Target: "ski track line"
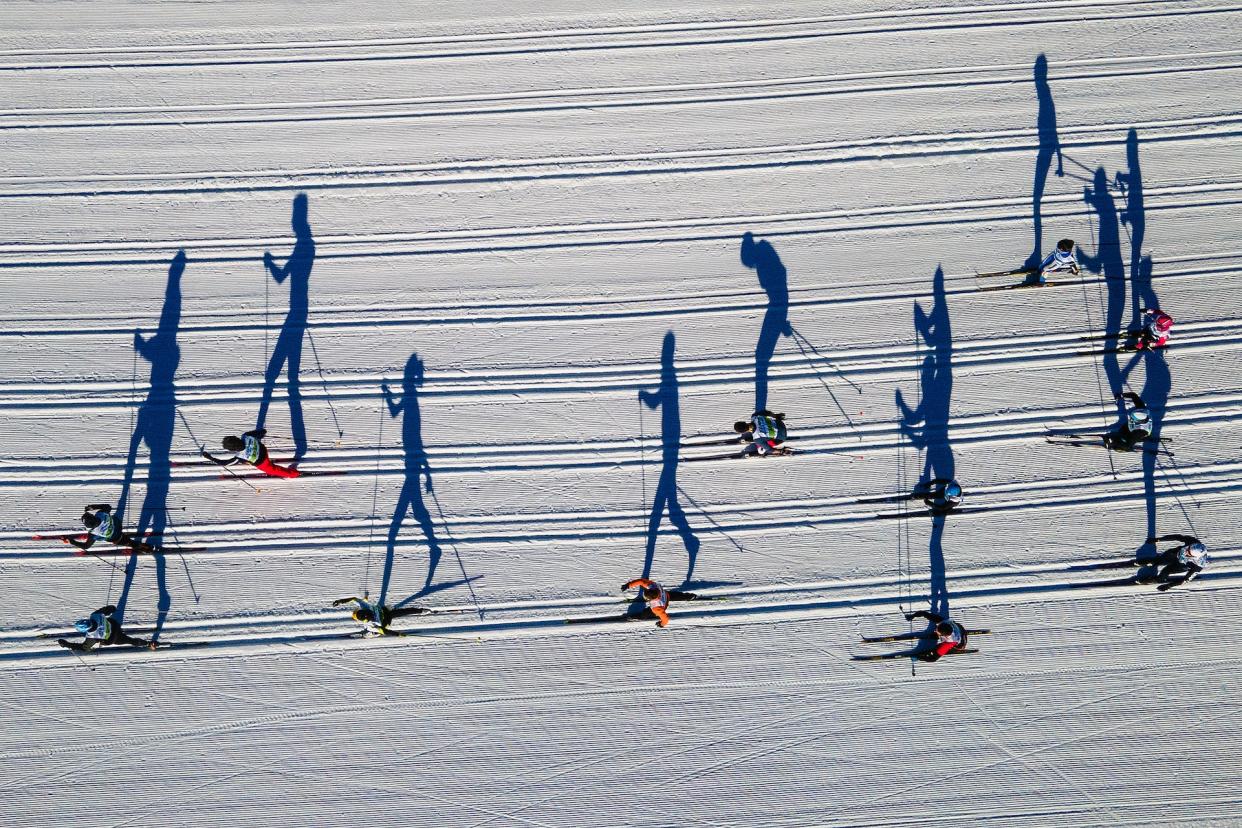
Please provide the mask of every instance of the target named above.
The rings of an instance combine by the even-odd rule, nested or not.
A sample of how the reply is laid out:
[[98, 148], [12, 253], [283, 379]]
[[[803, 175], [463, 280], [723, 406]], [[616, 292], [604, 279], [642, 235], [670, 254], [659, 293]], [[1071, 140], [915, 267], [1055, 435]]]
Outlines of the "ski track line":
[[[227, 386], [224, 381], [199, 381], [182, 377], [175, 395], [164, 399], [131, 400], [118, 389], [94, 390], [75, 387], [79, 383], [46, 384], [37, 389], [12, 389], [0, 394], [0, 410], [37, 415], [75, 411], [128, 411], [136, 406], [175, 407], [183, 411], [249, 403], [261, 392], [263, 382], [248, 378]], [[653, 384], [654, 369], [645, 367], [616, 371], [614, 375], [595, 376], [589, 371], [549, 371], [541, 375], [508, 377], [504, 380], [453, 382], [451, 377], [440, 378], [418, 391], [421, 399], [465, 400], [501, 396], [545, 397], [549, 399], [572, 400], [628, 396]], [[1081, 344], [1061, 341], [1045, 347], [1004, 347], [973, 351], [965, 348], [953, 355], [953, 370], [961, 376], [979, 376], [1011, 370], [1016, 364], [1030, 369], [1087, 364], [1100, 357], [1096, 352], [1080, 352]], [[324, 379], [300, 393], [302, 401], [375, 401], [381, 376], [360, 381], [353, 378]], [[773, 361], [772, 378], [787, 387], [822, 387], [822, 356], [793, 355]], [[697, 371], [691, 366], [681, 367], [678, 379], [681, 388], [722, 390], [753, 384], [753, 366], [738, 365], [733, 371]], [[870, 383], [907, 380], [910, 372], [908, 354], [872, 362], [832, 363], [847, 377]], [[1175, 353], [1187, 356], [1232, 353], [1242, 347], [1237, 338], [1179, 336]], [[272, 402], [286, 402], [288, 389], [272, 392]]]
[[[754, 102], [853, 95], [885, 95], [926, 90], [958, 90], [1029, 82], [1029, 68], [1024, 66], [978, 78], [977, 70], [935, 69], [875, 74], [879, 77], [916, 77], [903, 83], [846, 83], [842, 76], [800, 77], [612, 89], [581, 89], [537, 91], [467, 96], [432, 96], [399, 101], [308, 102], [270, 107], [261, 104], [178, 108], [174, 116], [135, 118], [105, 111], [96, 119], [86, 119], [77, 113], [50, 120], [39, 110], [0, 114], [0, 131], [29, 131], [205, 128], [225, 126], [509, 116], [563, 111], [703, 105], [746, 105]], [[1242, 63], [1227, 61], [1170, 67], [1169, 56], [1153, 56], [1152, 60], [1166, 61], [1146, 68], [1127, 64], [1109, 69], [1104, 60], [1078, 74], [1063, 68], [1057, 75], [1057, 83], [1214, 72], [1242, 70]], [[210, 117], [206, 113], [227, 113], [258, 110], [255, 115], [223, 114]], [[961, 81], [941, 75], [967, 74]], [[151, 107], [148, 111], [162, 115], [168, 110]], [[1185, 55], [1184, 59], [1200, 61], [1199, 55]], [[289, 112], [294, 106], [307, 112]], [[683, 95], [668, 94], [674, 91], [685, 91]]]
[[[967, 7], [956, 11], [958, 18], [973, 13], [978, 19], [929, 20], [788, 32], [758, 32], [751, 34], [726, 34], [716, 37], [677, 37], [615, 40], [610, 42], [558, 42], [549, 44], [478, 46], [472, 48], [381, 51], [358, 54], [309, 53], [300, 55], [241, 55], [232, 58], [214, 57], [142, 60], [118, 54], [107, 60], [62, 59], [46, 63], [12, 61], [0, 65], [0, 72], [105, 71], [158, 68], [177, 69], [217, 66], [234, 67], [261, 65], [436, 60], [558, 53], [745, 45], [922, 32], [1075, 24], [1079, 26], [1099, 20], [1113, 24], [1125, 20], [1175, 19], [1182, 17], [1231, 14], [1242, 10], [1242, 6], [1166, 7], [1142, 8], [1152, 3], [1108, 4], [1096, 0], [1089, 4], [1018, 4], [1010, 6]], [[878, 21], [892, 20], [892, 15], [879, 14]], [[1027, 11], [1040, 11], [1044, 14], [1018, 15]], [[1086, 12], [1092, 6], [1101, 10], [1094, 13]], [[921, 16], [933, 17], [924, 11]]]
[[[556, 324], [685, 315], [754, 313], [767, 310], [767, 303], [756, 299], [752, 291], [708, 292], [667, 295], [642, 295], [601, 298], [585, 296], [537, 302], [463, 301], [446, 310], [442, 304], [401, 303], [332, 305], [310, 308], [306, 329], [327, 330], [375, 326], [473, 326], [483, 323], [499, 325]], [[827, 285], [806, 285], [790, 289], [789, 309], [859, 306], [932, 299], [926, 275]], [[105, 336], [132, 337], [134, 328], [150, 324], [149, 313], [127, 317], [116, 315], [117, 324], [100, 325], [97, 315], [11, 315], [0, 317], [0, 341], [12, 337], [36, 341], [45, 337], [69, 340]], [[1168, 262], [1151, 278], [1162, 283], [1242, 272], [1242, 250], [1208, 255], [1182, 255]], [[271, 326], [263, 321], [264, 311], [243, 305], [225, 318], [215, 311], [184, 310], [177, 334], [265, 331]], [[907, 339], [898, 341], [860, 346], [847, 342], [830, 354], [833, 358], [890, 353], [893, 347], [910, 347]], [[967, 297], [979, 292], [979, 275], [966, 272], [946, 274], [946, 296]], [[1229, 317], [1179, 323], [1178, 330], [1202, 334], [1235, 324]], [[606, 373], [627, 367], [625, 363], [590, 363], [579, 368], [585, 373]], [[1099, 333], [1093, 330], [1053, 331], [1074, 338]], [[481, 369], [458, 369], [445, 376], [466, 377], [477, 375]], [[1087, 284], [1110, 281], [1110, 277], [1084, 274]], [[22, 387], [21, 382], [2, 382], [0, 388]], [[677, 364], [700, 365], [703, 360], [682, 360]], [[774, 360], [794, 359], [788, 354], [776, 354]], [[981, 340], [962, 340], [963, 348]], [[997, 284], [1004, 277], [984, 277]]]
[[[191, 659], [236, 657], [240, 653], [272, 652], [272, 645], [283, 644], [308, 647], [321, 653], [371, 646], [442, 646], [536, 637], [626, 634], [643, 634], [650, 625], [640, 623], [567, 626], [561, 617], [537, 617], [494, 621], [473, 621], [405, 628], [406, 637], [357, 638], [355, 630], [331, 629], [236, 637], [181, 642], [184, 648], [179, 655], [175, 643], [156, 657], [147, 652], [105, 651], [91, 654], [92, 661], [130, 661], [140, 658]], [[891, 592], [865, 593], [779, 604], [728, 604], [692, 609], [687, 605], [670, 614], [681, 628], [696, 628], [891, 616], [894, 607], [905, 599], [899, 588]], [[959, 610], [1037, 602], [1075, 601], [1084, 597], [1140, 596], [1152, 601], [1153, 584], [1139, 584], [1128, 578], [1040, 582], [1000, 585], [989, 583], [963, 586], [954, 580], [954, 606]], [[37, 650], [21, 649], [0, 650], [0, 661], [9, 669], [43, 669], [49, 659], [63, 656], [56, 647]], [[1242, 585], [1242, 569], [1215, 569], [1199, 577], [1189, 589], [1237, 591]], [[592, 687], [558, 691], [568, 696], [615, 691]], [[470, 704], [489, 703], [496, 699], [488, 697], [481, 700], [445, 702]], [[1225, 663], [1240, 663], [1237, 657], [1221, 660]]]
[[[978, 515], [1019, 511], [1065, 512], [1105, 503], [1118, 510], [1147, 509], [1151, 497], [1158, 502], [1192, 496], [1202, 503], [1227, 503], [1242, 487], [1242, 475], [1237, 475], [1237, 463], [1223, 467], [1185, 467], [1177, 489], [1157, 486], [1151, 494], [1133, 485], [1144, 480], [1142, 471], [1121, 473], [1116, 480], [1110, 476], [1032, 481], [971, 490], [968, 504], [945, 519], [955, 523], [973, 520]], [[328, 521], [268, 521], [263, 524], [203, 524], [179, 526], [176, 534], [186, 545], [207, 544], [207, 548], [191, 553], [194, 558], [233, 559], [309, 557], [338, 557], [346, 550], [370, 550], [369, 516]], [[466, 516], [445, 523], [458, 546], [528, 546], [537, 542], [582, 545], [647, 538], [646, 527], [635, 527], [635, 512], [621, 511], [610, 513], [570, 513], [540, 520], [541, 528], [531, 528], [532, 520], [527, 515], [495, 516], [487, 523]], [[721, 517], [700, 530], [703, 534], [741, 537], [779, 530], [808, 532], [851, 524], [868, 524], [899, 509], [898, 503], [859, 504], [850, 498], [784, 501], [749, 506], [745, 512], [717, 507]], [[0, 550], [0, 560], [36, 561], [54, 566], [76, 566], [89, 561], [43, 542], [28, 541], [23, 545]], [[397, 539], [393, 549], [422, 550], [427, 540]], [[128, 551], [103, 545], [97, 552], [105, 558], [129, 558]], [[915, 503], [906, 520], [929, 521], [929, 514]], [[1042, 492], [1059, 491], [1059, 500], [1049, 502]], [[672, 538], [677, 530], [664, 527], [657, 534]], [[222, 534], [241, 539], [226, 541], [218, 538]], [[14, 542], [23, 540], [6, 532]], [[164, 554], [176, 555], [175, 547]]]
[[445, 34], [408, 37], [368, 38], [345, 38], [276, 42], [254, 41], [215, 43], [191, 43], [167, 45], [123, 45], [80, 48], [0, 49], [0, 57], [27, 56], [59, 56], [208, 53], [222, 51], [285, 51], [304, 48], [356, 48], [368, 46], [397, 46], [500, 42], [530, 39], [551, 39], [567, 37], [594, 37], [618, 34], [649, 34], [712, 31], [730, 31], [749, 28], [773, 28], [865, 20], [917, 17], [948, 17], [1009, 10], [1131, 7], [1136, 5], [1155, 6], [1155, 0], [1050, 0], [1036, 4], [1028, 1], [1015, 3], [980, 3], [963, 7], [917, 8], [811, 16], [741, 19], [733, 17], [716, 20], [673, 20], [632, 25], [583, 26], [503, 32]]
[[[591, 249], [601, 247], [653, 246], [657, 244], [732, 241], [757, 228], [765, 238], [816, 235], [868, 233], [971, 224], [1008, 224], [1029, 222], [1027, 197], [835, 210], [809, 214], [729, 216], [667, 220], [418, 232], [414, 234], [381, 234], [317, 237], [316, 261], [436, 255], [484, 254], [489, 256], [515, 251]], [[22, 245], [0, 246], [0, 269], [60, 269], [133, 265], [166, 265], [169, 248], [193, 251], [192, 263], [253, 263], [258, 257], [252, 251], [271, 246], [266, 239], [240, 239], [200, 242], [193, 240]], [[1171, 193], [1157, 190], [1144, 193], [1148, 222], [1155, 213], [1228, 208], [1242, 203], [1242, 183], [1187, 185], [1176, 189], [1187, 197], [1177, 201], [1164, 200]], [[1069, 194], [1044, 198], [1043, 220], [1081, 221], [1082, 197]], [[17, 257], [22, 249], [44, 256]], [[88, 255], [97, 250], [96, 258], [74, 258]], [[113, 252], [108, 258], [98, 258], [101, 252]]]
[[[798, 144], [607, 155], [475, 160], [430, 163], [241, 171], [212, 169], [189, 173], [103, 174], [80, 177], [50, 176], [0, 176], [0, 198], [101, 197], [204, 194], [209, 193], [339, 189], [508, 183], [637, 175], [646, 176], [805, 166], [913, 157], [930, 158], [998, 152], [1026, 152], [1038, 148], [1027, 128], [920, 134]], [[1115, 134], [1133, 128], [1142, 132], [1145, 144], [1235, 138], [1242, 118], [1238, 113], [1223, 113], [1216, 117], [1059, 126], [1060, 143], [1066, 151], [1108, 146], [1115, 142]], [[74, 189], [49, 189], [50, 184], [61, 184]], [[136, 182], [152, 182], [142, 188]]]
[[[658, 434], [625, 439], [578, 442], [547, 442], [535, 447], [520, 444], [464, 444], [442, 452], [432, 449], [425, 454], [438, 473], [469, 473], [505, 467], [528, 471], [590, 467], [614, 467], [661, 462], [655, 458], [647, 460], [642, 444], [659, 441]], [[1097, 412], [1091, 404], [1027, 410], [1018, 413], [1005, 411], [955, 417], [944, 440], [953, 444], [1026, 442], [1074, 429], [1073, 433], [1102, 434]], [[91, 455], [76, 456], [0, 458], [0, 463], [29, 464], [36, 468], [0, 468], [0, 487], [34, 484], [48, 486], [111, 482], [122, 476], [129, 462], [123, 457]], [[893, 451], [901, 446], [900, 425], [887, 420], [846, 426], [805, 424], [799, 427], [795, 442], [800, 454], [856, 454], [862, 452]], [[1242, 393], [1222, 392], [1177, 398], [1162, 408], [1164, 418], [1176, 414], [1176, 425], [1163, 430], [1166, 435], [1206, 429], [1231, 422], [1242, 416]], [[316, 453], [323, 465], [311, 471], [352, 472], [362, 476], [406, 474], [404, 449], [354, 446], [340, 449], [322, 449]], [[226, 473], [193, 455], [175, 458], [174, 462], [196, 462], [196, 466], [174, 466], [173, 478], [182, 481], [209, 482]], [[724, 451], [730, 447], [681, 445], [678, 451], [688, 460], [708, 451]], [[151, 472], [148, 461], [134, 463], [135, 471]], [[58, 470], [55, 481], [47, 479], [47, 471]], [[1059, 423], [1054, 430], [1047, 427], [1052, 421]]]

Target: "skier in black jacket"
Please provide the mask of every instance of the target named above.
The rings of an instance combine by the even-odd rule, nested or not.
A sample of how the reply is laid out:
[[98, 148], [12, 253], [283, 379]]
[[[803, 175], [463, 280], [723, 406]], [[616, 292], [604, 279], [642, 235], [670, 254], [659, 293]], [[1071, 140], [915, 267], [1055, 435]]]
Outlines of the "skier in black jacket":
[[92, 504], [85, 507], [81, 520], [88, 533], [86, 539], [80, 541], [71, 537], [61, 538], [64, 542], [74, 546], [85, 552], [97, 541], [101, 539], [116, 545], [129, 547], [135, 552], [152, 553], [158, 551], [155, 547], [140, 541], [122, 532], [120, 522], [112, 513], [112, 506], [108, 504]]
[[77, 652], [85, 652], [101, 646], [124, 645], [135, 647], [144, 647], [154, 650], [157, 646], [155, 642], [130, 636], [123, 631], [120, 622], [113, 617], [117, 607], [109, 605], [97, 609], [87, 618], [76, 621], [74, 627], [86, 636], [82, 643], [75, 643], [63, 638], [57, 640], [58, 646]]
[[[1154, 581], [1159, 582], [1158, 590], [1165, 591], [1177, 586], [1188, 583], [1199, 575], [1208, 564], [1207, 548], [1197, 537], [1178, 534], [1170, 534], [1163, 536], [1148, 538], [1147, 543], [1155, 543], [1173, 541], [1181, 544], [1159, 554], [1154, 563], [1158, 567], [1162, 567], [1155, 576]], [[1182, 573], [1186, 573], [1179, 578], [1172, 577]]]

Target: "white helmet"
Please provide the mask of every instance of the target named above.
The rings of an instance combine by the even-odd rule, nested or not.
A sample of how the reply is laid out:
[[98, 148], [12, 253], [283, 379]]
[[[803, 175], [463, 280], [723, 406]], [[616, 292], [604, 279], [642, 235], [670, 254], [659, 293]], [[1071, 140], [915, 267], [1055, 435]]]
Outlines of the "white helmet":
[[1192, 563], [1201, 568], [1207, 563], [1207, 550], [1205, 545], [1200, 542], [1196, 542], [1185, 547], [1178, 555], [1179, 560], [1185, 564]]

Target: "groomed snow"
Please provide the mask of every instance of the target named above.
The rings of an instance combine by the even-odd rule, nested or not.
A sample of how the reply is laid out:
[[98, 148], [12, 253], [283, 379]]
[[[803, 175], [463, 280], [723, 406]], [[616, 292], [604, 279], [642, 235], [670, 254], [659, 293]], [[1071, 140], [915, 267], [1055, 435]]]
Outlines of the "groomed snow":
[[[8, 3], [0, 33], [0, 413], [0, 761], [0, 826], [844, 826], [1242, 826], [1238, 666], [1242, 385], [1238, 277], [1242, 267], [1242, 8], [1225, 0], [871, 3], [568, 3], [105, 3]], [[238, 483], [194, 461], [198, 447], [253, 427], [266, 389], [273, 456], [290, 459], [304, 420], [306, 469], [347, 475]], [[31, 534], [72, 532], [84, 503], [125, 503], [125, 528], [155, 529], [184, 556], [80, 558]], [[768, 407], [787, 414], [796, 456], [762, 461], [677, 463], [676, 441], [723, 439], [766, 390]], [[850, 660], [904, 647], [859, 643], [860, 636], [907, 632], [908, 608], [945, 607], [972, 629], [978, 654], [936, 662]], [[1214, 556], [1200, 580], [1164, 593], [1097, 564], [1150, 553], [1149, 534], [1196, 534]], [[1171, 457], [1048, 445], [1046, 431], [1103, 431], [1116, 425], [1118, 390], [1138, 391], [1151, 406]], [[672, 606], [673, 624], [564, 625], [562, 619], [622, 613], [619, 585], [649, 568], [651, 577], [729, 600]], [[1067, 235], [1079, 242], [1086, 278], [1043, 290], [977, 291], [1021, 278], [975, 275], [1022, 265], [1036, 241], [1032, 203], [1042, 182], [1040, 253]], [[121, 604], [127, 631], [172, 643], [160, 652], [111, 648], [77, 659], [54, 644], [76, 619], [106, 603]], [[948, 472], [966, 487], [965, 510], [942, 521], [876, 519], [903, 506], [865, 502]], [[397, 621], [416, 636], [360, 640], [336, 598], [366, 593], [445, 612]], [[1132, 327], [1153, 303], [1178, 318], [1166, 353], [1105, 355], [1085, 335]], [[309, 231], [292, 232], [298, 194], [304, 195]], [[278, 283], [263, 264], [266, 250], [290, 273]], [[654, 549], [646, 548], [653, 505], [661, 507]], [[733, 450], [683, 447], [681, 459]]]

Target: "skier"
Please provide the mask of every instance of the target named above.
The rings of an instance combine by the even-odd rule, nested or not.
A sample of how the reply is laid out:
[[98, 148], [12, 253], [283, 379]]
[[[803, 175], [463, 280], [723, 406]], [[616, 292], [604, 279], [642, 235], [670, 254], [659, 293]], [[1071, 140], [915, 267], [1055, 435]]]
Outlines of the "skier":
[[905, 614], [906, 621], [911, 621], [917, 618], [925, 618], [934, 626], [932, 630], [936, 637], [936, 644], [932, 649], [919, 652], [914, 656], [923, 661], [934, 662], [947, 655], [965, 650], [968, 638], [966, 630], [959, 624], [937, 614], [926, 611], [918, 611]]
[[784, 444], [787, 438], [787, 430], [783, 413], [776, 413], [763, 409], [754, 413], [748, 421], [737, 421], [734, 425], [734, 430], [739, 433], [738, 442], [749, 444], [743, 451], [743, 456], [785, 455], [790, 451]]
[[[1162, 567], [1153, 580], [1159, 582], [1158, 591], [1166, 591], [1176, 586], [1188, 583], [1199, 575], [1206, 566], [1209, 560], [1206, 547], [1199, 539], [1193, 536], [1176, 534], [1147, 538], [1147, 543], [1174, 541], [1180, 544], [1159, 554], [1154, 563], [1156, 567]], [[1181, 578], [1174, 579], [1170, 576], [1185, 572]]]
[[640, 577], [632, 580], [623, 585], [622, 590], [624, 592], [636, 587], [641, 590], [640, 594], [647, 607], [641, 613], [631, 616], [626, 619], [647, 620], [653, 618], [657, 619], [657, 626], [666, 627], [670, 621], [666, 610], [670, 601], [691, 601], [699, 598], [695, 593], [672, 590], [667, 590], [656, 582], [649, 579]]
[[220, 466], [229, 466], [239, 462], [251, 465], [257, 470], [269, 476], [284, 478], [297, 478], [303, 474], [294, 468], [281, 467], [271, 461], [267, 449], [260, 440], [267, 434], [265, 429], [260, 428], [245, 433], [240, 437], [231, 435], [222, 439], [223, 449], [233, 452], [233, 456], [221, 459], [210, 454], [204, 449], [200, 452], [203, 457]]
[[955, 480], [944, 478], [937, 478], [917, 487], [911, 497], [921, 497], [933, 516], [946, 515], [960, 505], [964, 498], [963, 492], [959, 483]]
[[145, 640], [127, 635], [122, 629], [120, 621], [113, 617], [117, 607], [109, 605], [96, 610], [87, 618], [76, 621], [74, 625], [78, 632], [83, 633], [85, 637], [83, 643], [76, 643], [63, 638], [57, 640], [59, 646], [77, 652], [85, 652], [100, 646], [119, 645], [126, 645], [134, 647], [145, 647], [153, 650], [157, 648], [155, 640]]
[[1131, 452], [1142, 447], [1143, 442], [1150, 438], [1152, 427], [1150, 413], [1141, 397], [1136, 393], [1128, 391], [1114, 396], [1116, 400], [1126, 399], [1132, 403], [1132, 407], [1127, 407], [1120, 428], [1103, 435], [1104, 446], [1117, 451]]
[[1157, 308], [1145, 308], [1141, 311], [1144, 315], [1142, 328], [1137, 335], [1137, 341], [1133, 347], [1137, 350], [1160, 348], [1165, 346], [1170, 336], [1174, 321], [1170, 315]]
[[363, 637], [396, 634], [402, 634], [388, 627], [395, 618], [427, 613], [431, 610], [418, 606], [402, 608], [386, 607], [377, 602], [369, 602], [365, 598], [349, 597], [335, 600], [331, 604], [335, 607], [354, 601], [358, 606], [351, 614], [352, 618], [364, 624]]
[[137, 540], [122, 532], [120, 523], [112, 513], [112, 506], [108, 504], [94, 504], [85, 506], [81, 521], [88, 531], [87, 537], [81, 541], [71, 537], [63, 537], [62, 541], [80, 549], [83, 553], [101, 539], [118, 546], [128, 546], [136, 553], [140, 552], [153, 553], [158, 551], [155, 547]]
[[1126, 408], [1119, 428], [1104, 434], [1049, 434], [1046, 438], [1050, 443], [1077, 446], [1094, 444], [1095, 439], [1101, 440], [1103, 446], [1114, 451], [1127, 452], [1145, 450], [1143, 444], [1151, 438], [1152, 426], [1150, 413], [1145, 403], [1139, 395], [1131, 391], [1113, 395], [1116, 400], [1126, 399], [1133, 405]]
[[1073, 239], [1063, 239], [1058, 242], [1055, 250], [1045, 257], [1038, 267], [1037, 282], [1040, 286], [1046, 284], [1046, 274], [1068, 270], [1072, 274], [1076, 276], [1080, 273], [1080, 268], [1075, 256]]

